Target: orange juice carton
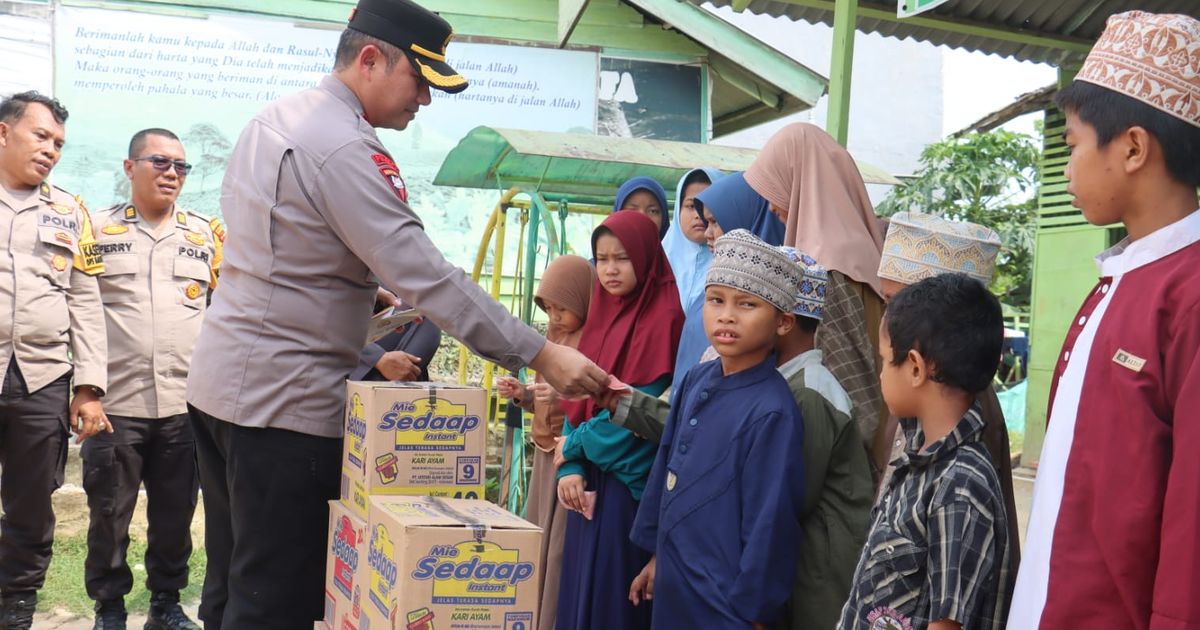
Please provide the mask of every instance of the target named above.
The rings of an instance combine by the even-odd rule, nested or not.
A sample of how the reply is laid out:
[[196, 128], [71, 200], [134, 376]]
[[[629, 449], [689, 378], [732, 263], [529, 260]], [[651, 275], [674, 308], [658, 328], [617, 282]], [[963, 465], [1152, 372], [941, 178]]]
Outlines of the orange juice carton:
[[341, 492], [341, 499], [362, 518], [367, 518], [369, 495], [424, 495], [440, 497], [479, 499], [484, 495], [487, 404], [485, 392], [482, 388], [438, 383], [348, 382]]
[[369, 498], [370, 509], [368, 551], [362, 610], [365, 621], [361, 628], [407, 630], [529, 630], [536, 627], [541, 529], [493, 504], [484, 501], [420, 496], [373, 496]]

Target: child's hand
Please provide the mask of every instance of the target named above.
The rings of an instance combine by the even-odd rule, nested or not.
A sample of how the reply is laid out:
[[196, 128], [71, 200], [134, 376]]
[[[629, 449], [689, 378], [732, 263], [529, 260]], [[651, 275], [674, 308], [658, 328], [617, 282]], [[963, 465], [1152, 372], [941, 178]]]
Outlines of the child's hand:
[[[630, 588], [629, 595], [629, 599], [633, 605], [637, 606], [644, 600], [648, 601], [653, 599], [654, 581], [656, 569], [656, 556], [653, 556], [647, 564], [633, 581]], [[757, 628], [761, 628], [760, 624], [755, 624]]]
[[497, 378], [496, 383], [496, 389], [498, 394], [502, 397], [519, 400], [523, 398], [525, 391], [524, 385], [514, 377], [505, 375]]
[[535, 400], [542, 403], [551, 404], [557, 401], [559, 397], [558, 392], [551, 386], [547, 383], [543, 382], [533, 383], [531, 387]]
[[559, 479], [557, 491], [560, 502], [567, 508], [582, 513], [584, 510], [584, 500], [585, 482], [583, 476], [577, 474], [575, 475], [569, 475]]

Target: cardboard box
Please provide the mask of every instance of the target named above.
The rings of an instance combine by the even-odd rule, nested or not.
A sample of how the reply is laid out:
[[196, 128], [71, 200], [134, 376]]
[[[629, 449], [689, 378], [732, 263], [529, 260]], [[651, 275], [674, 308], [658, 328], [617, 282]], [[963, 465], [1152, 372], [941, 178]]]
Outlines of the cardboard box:
[[435, 383], [348, 382], [341, 498], [365, 520], [370, 495], [424, 495], [442, 497], [479, 499], [484, 497], [487, 404], [485, 392], [482, 388]]
[[370, 531], [365, 520], [361, 519], [346, 505], [339, 501], [331, 501], [325, 587], [325, 614], [324, 621], [329, 630], [360, 630], [361, 606], [366, 589], [364, 580], [369, 574], [366, 569], [368, 554], [368, 537]]
[[541, 529], [486, 501], [415, 497], [373, 496], [370, 500], [368, 555], [362, 630], [396, 629], [403, 630], [528, 630], [535, 629], [539, 592]]

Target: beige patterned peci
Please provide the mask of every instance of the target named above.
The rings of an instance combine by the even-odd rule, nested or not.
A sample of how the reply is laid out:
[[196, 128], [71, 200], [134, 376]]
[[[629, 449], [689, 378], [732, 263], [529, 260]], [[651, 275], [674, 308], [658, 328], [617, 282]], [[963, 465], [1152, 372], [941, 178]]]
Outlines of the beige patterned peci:
[[1098, 85], [1129, 96], [1192, 124], [1200, 127], [1200, 21], [1189, 16], [1174, 14], [1156, 14], [1139, 11], [1130, 11], [1110, 16], [1105, 31], [1092, 49], [1075, 79]]

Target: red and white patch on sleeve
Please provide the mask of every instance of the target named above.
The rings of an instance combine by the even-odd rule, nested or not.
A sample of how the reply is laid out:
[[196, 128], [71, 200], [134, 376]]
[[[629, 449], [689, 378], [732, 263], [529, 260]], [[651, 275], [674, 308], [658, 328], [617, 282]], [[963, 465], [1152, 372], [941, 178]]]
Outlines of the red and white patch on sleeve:
[[393, 189], [402, 202], [408, 203], [407, 188], [394, 161], [387, 154], [377, 153], [372, 155], [373, 160], [377, 166], [381, 174]]

